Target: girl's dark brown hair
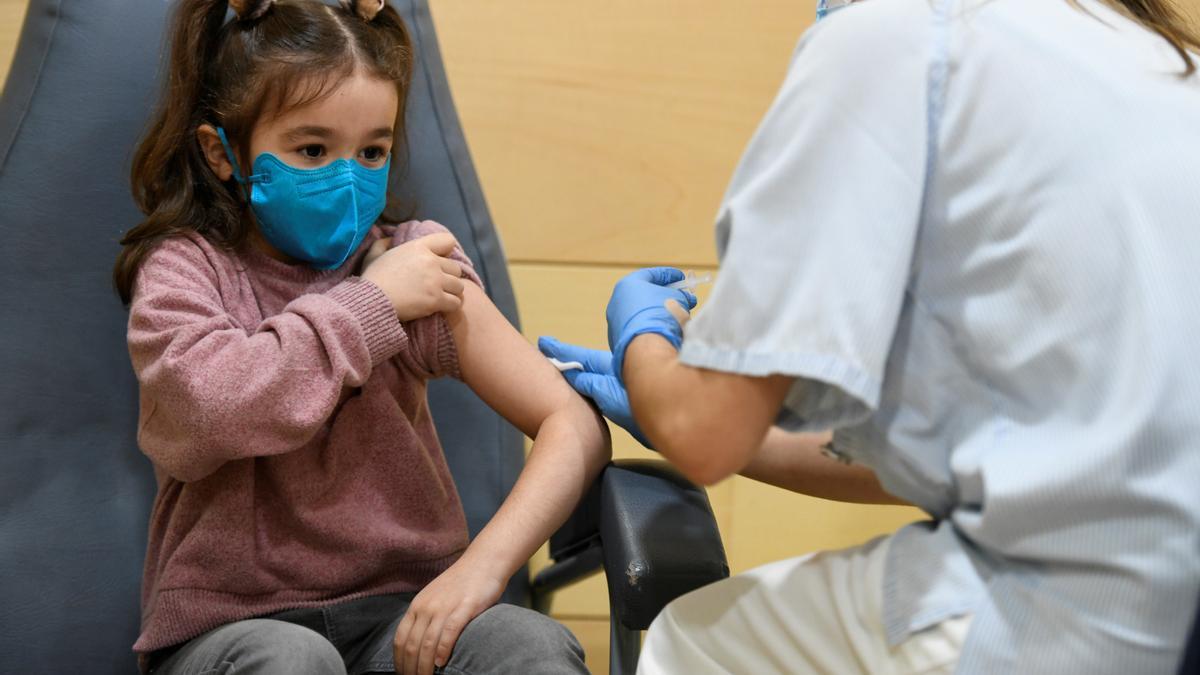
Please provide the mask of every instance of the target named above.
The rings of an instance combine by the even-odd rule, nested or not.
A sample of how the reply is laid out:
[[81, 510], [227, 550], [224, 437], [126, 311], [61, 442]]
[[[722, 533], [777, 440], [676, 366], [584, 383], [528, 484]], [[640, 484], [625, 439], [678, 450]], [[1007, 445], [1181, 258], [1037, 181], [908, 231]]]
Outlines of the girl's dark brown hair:
[[1104, 2], [1119, 12], [1128, 16], [1165, 39], [1184, 61], [1185, 68], [1181, 75], [1186, 78], [1196, 72], [1195, 60], [1189, 50], [1200, 52], [1200, 34], [1190, 27], [1175, 6], [1168, 0], [1104, 0]]
[[[202, 123], [224, 128], [243, 168], [249, 166], [243, 154], [258, 120], [321, 99], [360, 67], [373, 76], [393, 81], [400, 98], [394, 136], [398, 147], [404, 138], [404, 108], [413, 66], [412, 44], [401, 17], [388, 5], [368, 22], [351, 9], [326, 5], [316, 0], [286, 0], [237, 3], [244, 14], [259, 14], [256, 19], [227, 21], [228, 0], [181, 0], [174, 16], [168, 70], [156, 112], [134, 155], [131, 176], [133, 197], [146, 219], [126, 233], [114, 269], [114, 284], [123, 302], [128, 305], [139, 266], [156, 245], [166, 238], [195, 231], [216, 245], [232, 250], [246, 243], [249, 230], [245, 201], [232, 181], [223, 184], [209, 168], [196, 133]], [[392, 203], [383, 220], [395, 221], [396, 204]]]

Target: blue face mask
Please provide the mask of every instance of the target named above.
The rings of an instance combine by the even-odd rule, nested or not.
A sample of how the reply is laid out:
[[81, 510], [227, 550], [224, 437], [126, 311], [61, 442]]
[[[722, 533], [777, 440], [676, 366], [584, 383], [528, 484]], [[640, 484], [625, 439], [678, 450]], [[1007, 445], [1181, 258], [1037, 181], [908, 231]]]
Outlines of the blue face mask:
[[383, 167], [371, 170], [352, 160], [340, 159], [326, 166], [310, 170], [293, 168], [271, 153], [260, 154], [254, 161], [251, 176], [243, 177], [223, 129], [218, 128], [218, 134], [233, 165], [233, 176], [243, 187], [262, 233], [270, 244], [289, 256], [305, 262], [318, 269], [337, 269], [357, 249], [386, 206], [390, 156]]

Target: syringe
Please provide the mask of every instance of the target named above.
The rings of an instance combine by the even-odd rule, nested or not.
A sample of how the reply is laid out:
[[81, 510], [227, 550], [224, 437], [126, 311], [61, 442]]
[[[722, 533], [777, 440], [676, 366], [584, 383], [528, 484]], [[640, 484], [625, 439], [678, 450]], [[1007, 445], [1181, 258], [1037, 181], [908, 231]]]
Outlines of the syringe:
[[689, 270], [684, 280], [667, 284], [666, 287], [672, 289], [689, 291], [690, 292], [698, 286], [712, 281], [712, 276], [711, 272], [707, 272], [702, 275], [698, 275], [693, 271]]

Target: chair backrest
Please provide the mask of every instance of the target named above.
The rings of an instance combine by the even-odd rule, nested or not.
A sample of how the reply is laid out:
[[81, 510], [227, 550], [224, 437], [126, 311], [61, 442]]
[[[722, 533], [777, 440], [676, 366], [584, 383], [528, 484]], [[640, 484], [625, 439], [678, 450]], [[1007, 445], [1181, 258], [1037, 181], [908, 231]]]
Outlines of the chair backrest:
[[[139, 622], [138, 599], [148, 513], [155, 491], [150, 465], [135, 446], [136, 391], [124, 339], [127, 315], [112, 289], [110, 274], [121, 234], [141, 218], [129, 197], [129, 161], [154, 99], [170, 2], [139, 0], [31, 0], [0, 108], [0, 402], [0, 673], [134, 672], [131, 648]], [[503, 255], [454, 110], [426, 0], [404, 0], [392, 3], [407, 20], [418, 46], [418, 66], [409, 109], [410, 161], [398, 189], [417, 203], [419, 215], [448, 225], [475, 261], [494, 301], [515, 324], [516, 309]], [[431, 390], [431, 405], [474, 532], [493, 514], [523, 465], [522, 437], [457, 382], [437, 382]], [[518, 574], [506, 600], [525, 602], [528, 577]]]

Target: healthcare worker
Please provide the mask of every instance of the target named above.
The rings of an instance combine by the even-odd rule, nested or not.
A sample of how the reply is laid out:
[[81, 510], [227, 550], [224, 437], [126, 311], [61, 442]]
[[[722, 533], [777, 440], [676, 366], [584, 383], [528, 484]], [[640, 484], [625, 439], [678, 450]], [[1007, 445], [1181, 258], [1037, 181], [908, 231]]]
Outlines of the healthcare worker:
[[[694, 479], [708, 485], [738, 472], [823, 496], [868, 501], [894, 496], [922, 508], [932, 519], [856, 548], [777, 562], [695, 591], [671, 603], [650, 627], [641, 655], [641, 673], [1079, 673], [1174, 673], [1200, 593], [1200, 221], [1200, 81], [1196, 38], [1160, 0], [870, 0], [834, 11], [803, 36], [782, 89], [742, 159], [720, 210], [716, 232], [722, 267], [708, 303], [683, 330], [678, 322], [695, 298], [664, 286], [683, 277], [677, 270], [643, 269], [618, 283], [608, 307], [610, 355], [543, 339], [545, 354], [584, 362], [586, 371], [567, 373], [574, 386]], [[823, 458], [813, 437], [790, 433], [834, 430], [828, 450], [849, 465]]]

